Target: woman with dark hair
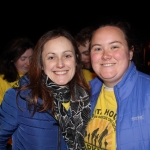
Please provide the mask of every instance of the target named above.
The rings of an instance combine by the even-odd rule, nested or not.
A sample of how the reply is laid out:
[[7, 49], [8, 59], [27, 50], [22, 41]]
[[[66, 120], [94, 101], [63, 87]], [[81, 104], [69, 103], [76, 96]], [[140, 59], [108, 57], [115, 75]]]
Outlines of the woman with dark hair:
[[1, 104], [4, 94], [9, 88], [18, 86], [18, 81], [22, 75], [23, 75], [28, 72], [29, 67], [30, 63], [30, 60], [32, 56], [34, 45], [30, 38], [24, 37], [17, 37], [13, 39], [12, 39], [5, 48], [1, 58], [0, 67], [0, 104]]
[[[34, 45], [30, 38], [26, 37], [18, 37], [14, 38], [7, 44], [1, 57], [0, 64], [0, 104], [1, 104], [5, 93], [9, 88], [14, 87], [18, 87], [18, 82], [20, 78], [21, 77], [28, 72], [31, 57], [32, 57]], [[11, 149], [12, 140], [10, 138], [7, 144], [7, 148], [8, 150]]]
[[[63, 29], [56, 29], [47, 32], [39, 39], [35, 47], [29, 70], [27, 74], [21, 78], [19, 89], [15, 88], [9, 89], [5, 95], [0, 110], [0, 122], [2, 126], [0, 133], [0, 149], [4, 149], [7, 140], [12, 134], [13, 140], [13, 149], [30, 150], [46, 150], [50, 149], [57, 150], [55, 149], [66, 150], [84, 150], [84, 143], [85, 129], [90, 116], [89, 89], [81, 70], [81, 65], [77, 47], [74, 39], [69, 32]], [[17, 97], [17, 105], [16, 102], [16, 95]]]
[[135, 39], [135, 34], [132, 29], [128, 22], [116, 22], [108, 24], [105, 24], [97, 28], [93, 33], [90, 45], [90, 49], [91, 61], [93, 69], [98, 77], [90, 81], [91, 93], [90, 101], [91, 103], [91, 118], [86, 129], [85, 143], [86, 147], [91, 147], [91, 149], [101, 149], [124, 150], [150, 150], [150, 121], [149, 117], [150, 115], [150, 76], [139, 71], [137, 69], [134, 61], [136, 60], [134, 56], [139, 50], [138, 44]]

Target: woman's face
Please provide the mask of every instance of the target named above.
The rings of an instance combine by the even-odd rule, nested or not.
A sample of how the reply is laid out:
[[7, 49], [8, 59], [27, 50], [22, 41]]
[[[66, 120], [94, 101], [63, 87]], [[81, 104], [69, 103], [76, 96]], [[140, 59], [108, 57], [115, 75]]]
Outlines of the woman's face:
[[104, 27], [103, 27], [96, 30], [92, 38], [91, 43], [91, 60], [92, 66], [97, 75], [103, 80], [105, 85], [109, 87], [114, 87], [122, 78], [130, 64], [133, 54], [133, 49], [131, 50], [129, 50], [127, 42], [125, 38], [125, 36], [122, 30], [116, 27], [108, 26]]
[[71, 42], [66, 38], [62, 36], [60, 36], [60, 37], [52, 39], [45, 43], [44, 48], [42, 54], [43, 69], [46, 75], [55, 83], [62, 86], [66, 85], [70, 80], [74, 77], [76, 68], [76, 60], [74, 47], [73, 47]]
[[24, 54], [22, 54], [20, 58], [15, 62], [14, 63], [14, 64], [18, 71], [19, 72], [23, 74], [27, 73], [29, 69], [30, 61], [32, 57], [33, 53], [33, 49], [31, 48], [30, 48], [26, 50]]

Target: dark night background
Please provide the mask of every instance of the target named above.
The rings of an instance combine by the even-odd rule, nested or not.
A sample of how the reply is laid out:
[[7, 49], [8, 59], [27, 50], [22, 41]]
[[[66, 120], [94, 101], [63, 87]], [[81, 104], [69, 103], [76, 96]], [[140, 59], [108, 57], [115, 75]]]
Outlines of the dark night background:
[[[74, 35], [82, 28], [86, 26], [93, 26], [106, 20], [115, 18], [125, 20], [130, 22], [134, 27], [136, 31], [137, 37], [146, 48], [148, 49], [146, 55], [149, 57], [150, 55], [150, 51], [148, 47], [150, 40], [150, 11], [148, 2], [135, 1], [134, 3], [130, 1], [129, 2], [125, 1], [102, 1], [98, 0], [92, 1], [61, 1], [33, 1], [24, 0], [20, 1], [5, 1], [1, 2], [0, 9], [0, 29], [1, 37], [0, 52], [2, 52], [4, 47], [8, 41], [12, 38], [16, 36], [24, 35], [30, 37], [35, 43], [43, 33], [56, 27], [63, 27], [67, 29]], [[150, 62], [150, 58], [146, 59]]]

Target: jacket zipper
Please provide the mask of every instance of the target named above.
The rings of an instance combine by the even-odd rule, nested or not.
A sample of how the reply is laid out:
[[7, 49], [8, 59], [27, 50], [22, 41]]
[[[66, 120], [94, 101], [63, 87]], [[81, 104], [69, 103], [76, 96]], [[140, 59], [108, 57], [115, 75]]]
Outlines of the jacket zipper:
[[58, 150], [61, 150], [61, 135], [60, 137], [61, 133], [59, 125], [58, 128]]
[[[61, 136], [61, 131], [59, 125], [58, 126], [58, 146], [57, 150], [61, 150], [61, 137], [60, 134]], [[50, 115], [56, 120], [57, 123], [58, 121], [55, 117], [54, 115]]]
[[115, 87], [114, 90], [117, 103], [117, 112], [116, 125], [116, 150], [119, 150], [119, 147], [118, 143], [120, 142], [119, 139], [119, 120], [118, 122], [119, 109], [120, 105], [119, 107], [119, 102], [118, 98], [119, 100], [118, 91], [117, 87]]

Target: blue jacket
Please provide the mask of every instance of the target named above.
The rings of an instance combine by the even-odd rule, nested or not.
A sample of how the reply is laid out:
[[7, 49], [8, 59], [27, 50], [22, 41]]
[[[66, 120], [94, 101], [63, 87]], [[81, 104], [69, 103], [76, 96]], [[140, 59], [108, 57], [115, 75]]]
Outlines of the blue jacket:
[[[141, 72], [137, 71], [135, 66], [133, 62], [132, 63], [125, 74], [121, 81], [114, 87], [114, 90], [116, 98], [118, 108], [117, 109], [117, 117], [116, 128], [116, 132], [117, 150], [150, 150], [150, 76]], [[101, 91], [102, 83], [97, 77], [90, 82], [91, 90], [91, 99], [90, 97], [92, 113], [90, 114], [92, 115], [95, 106], [100, 92]]]
[[[17, 107], [16, 101], [16, 95], [17, 89], [10, 88], [5, 94], [4, 99], [0, 108], [0, 150], [6, 150], [6, 145], [7, 141], [11, 136], [12, 134], [13, 142], [13, 150], [67, 150], [67, 147], [65, 142], [62, 136], [57, 120], [47, 112], [41, 112], [43, 113], [36, 112], [34, 116], [32, 117], [31, 118], [31, 113], [27, 108], [27, 102], [19, 97], [18, 101], [18, 105]], [[21, 96], [27, 96], [29, 92], [29, 90], [21, 92]], [[38, 101], [40, 102], [42, 101], [39, 97]], [[21, 109], [17, 108], [20, 107], [21, 107]]]

